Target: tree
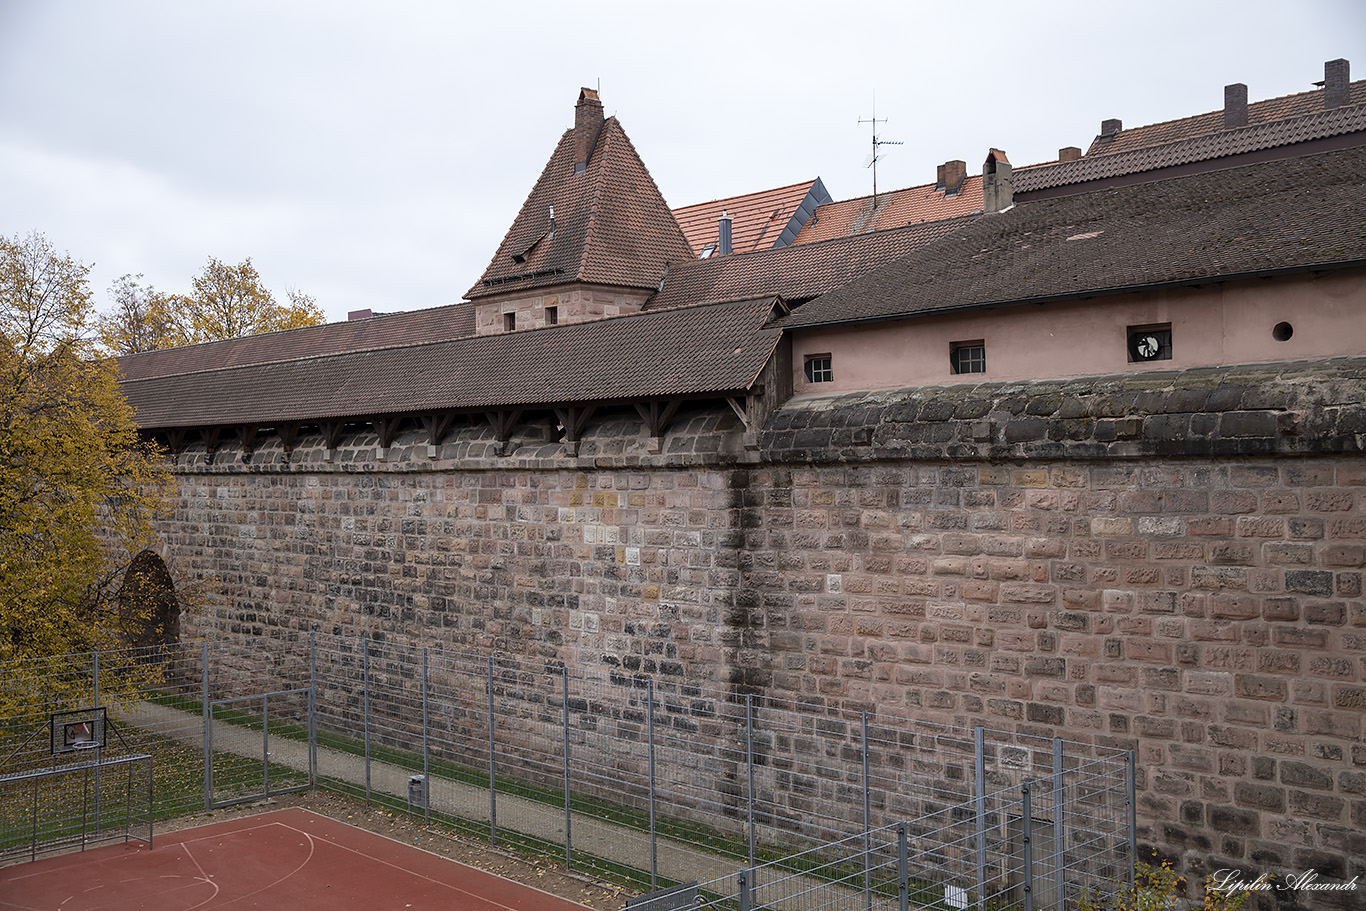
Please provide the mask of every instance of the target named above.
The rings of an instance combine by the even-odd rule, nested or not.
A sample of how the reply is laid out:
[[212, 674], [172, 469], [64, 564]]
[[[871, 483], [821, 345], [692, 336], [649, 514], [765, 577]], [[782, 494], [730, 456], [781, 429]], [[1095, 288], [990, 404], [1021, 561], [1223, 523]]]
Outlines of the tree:
[[311, 296], [291, 288], [288, 304], [279, 304], [264, 286], [250, 258], [232, 267], [211, 256], [203, 271], [192, 280], [193, 291], [190, 295], [166, 294], [139, 283], [142, 276], [122, 276], [110, 289], [115, 308], [99, 321], [100, 336], [107, 350], [120, 355], [314, 325], [323, 322], [323, 314]]
[[117, 368], [111, 359], [97, 356], [90, 338], [92, 311], [86, 266], [55, 250], [42, 235], [0, 239], [0, 660], [65, 654], [120, 643], [130, 608], [117, 597], [124, 567], [152, 544], [152, 524], [170, 474], [157, 448], [139, 439], [132, 411], [121, 393]]
[[112, 310], [98, 319], [96, 329], [105, 348], [116, 356], [134, 354], [173, 346], [170, 327], [165, 320], [165, 303], [162, 295], [149, 285], [142, 284], [143, 275], [124, 274], [108, 289], [113, 302]]

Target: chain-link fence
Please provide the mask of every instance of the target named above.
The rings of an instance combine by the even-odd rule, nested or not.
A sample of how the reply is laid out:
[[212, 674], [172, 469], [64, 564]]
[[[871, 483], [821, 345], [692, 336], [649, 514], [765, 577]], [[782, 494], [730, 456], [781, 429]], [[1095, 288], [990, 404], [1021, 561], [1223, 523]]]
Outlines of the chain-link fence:
[[[315, 634], [296, 638], [239, 639], [73, 657], [0, 668], [6, 764], [0, 771], [0, 858], [35, 854], [46, 843], [31, 820], [45, 814], [103, 835], [124, 833], [110, 811], [109, 763], [127, 756], [151, 755], [148, 839], [152, 820], [309, 787], [340, 791], [515, 850], [551, 853], [576, 870], [654, 890], [679, 883], [704, 883], [703, 900], [747, 907], [895, 907], [903, 894], [912, 907], [1059, 907], [1076, 894], [1112, 891], [1130, 875], [1133, 848], [1133, 774], [1131, 754], [1094, 745], [840, 711], [641, 676], [542, 665], [508, 657], [465, 654], [413, 644]], [[96, 773], [93, 798], [101, 808], [76, 811], [75, 786], [68, 781], [59, 796], [30, 798], [15, 777], [71, 763], [51, 753], [48, 733], [54, 712], [106, 705], [113, 732], [100, 754], [74, 764]]]

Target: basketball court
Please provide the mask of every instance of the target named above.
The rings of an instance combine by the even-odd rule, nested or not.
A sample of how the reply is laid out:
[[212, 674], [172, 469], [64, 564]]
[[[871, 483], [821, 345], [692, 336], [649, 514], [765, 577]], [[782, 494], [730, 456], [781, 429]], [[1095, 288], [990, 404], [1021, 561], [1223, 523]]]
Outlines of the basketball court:
[[548, 911], [583, 911], [583, 906], [296, 807], [156, 836], [154, 850], [141, 843], [121, 844], [0, 868], [0, 911], [123, 911], [152, 908], [164, 911], [199, 909], [296, 909], [300, 911], [363, 911], [440, 909], [444, 911], [500, 911], [504, 909], [544, 909]]

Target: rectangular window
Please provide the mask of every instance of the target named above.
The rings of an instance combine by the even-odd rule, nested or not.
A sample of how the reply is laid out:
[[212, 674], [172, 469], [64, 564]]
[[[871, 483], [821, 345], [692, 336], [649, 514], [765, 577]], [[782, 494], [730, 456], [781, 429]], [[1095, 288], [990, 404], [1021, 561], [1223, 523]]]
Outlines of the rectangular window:
[[1127, 347], [1130, 362], [1146, 362], [1172, 359], [1172, 331], [1170, 323], [1154, 325], [1127, 327]]
[[954, 342], [950, 344], [951, 369], [954, 374], [986, 373], [985, 347], [984, 340], [968, 341]]
[[558, 322], [558, 310], [557, 306], [548, 306], [544, 308], [545, 310], [545, 325], [556, 325]]
[[812, 383], [833, 382], [832, 359], [830, 354], [821, 354], [821, 355], [807, 356], [805, 360], [805, 375], [807, 380]]
[[506, 312], [504, 315], [504, 330], [510, 332], [516, 330], [516, 312]]

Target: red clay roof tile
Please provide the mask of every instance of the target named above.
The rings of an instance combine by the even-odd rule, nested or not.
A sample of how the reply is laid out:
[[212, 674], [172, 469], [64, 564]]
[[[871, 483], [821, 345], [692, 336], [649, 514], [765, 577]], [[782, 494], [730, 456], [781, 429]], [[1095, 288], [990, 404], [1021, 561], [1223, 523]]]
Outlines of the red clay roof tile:
[[872, 212], [872, 196], [827, 203], [819, 207], [812, 218], [794, 240], [794, 244], [803, 244], [964, 216], [981, 210], [983, 202], [981, 175], [968, 176], [955, 196], [946, 195], [946, 191], [929, 184], [879, 194], [876, 210]]
[[[687, 237], [695, 256], [700, 256], [705, 247], [717, 244], [719, 219], [724, 211], [732, 220], [732, 253], [750, 252], [772, 248], [802, 203], [821, 182], [817, 179], [778, 188], [687, 206], [673, 210], [673, 214]], [[822, 185], [819, 192], [828, 198]]]

